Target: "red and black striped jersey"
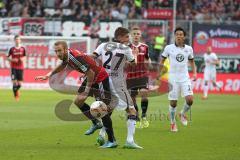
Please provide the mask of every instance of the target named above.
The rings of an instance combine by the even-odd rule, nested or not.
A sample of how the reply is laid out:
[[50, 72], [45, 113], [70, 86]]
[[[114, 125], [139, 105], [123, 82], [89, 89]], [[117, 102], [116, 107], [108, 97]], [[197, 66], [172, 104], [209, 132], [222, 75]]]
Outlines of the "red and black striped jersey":
[[25, 55], [26, 57], [26, 52], [24, 47], [14, 47], [10, 48], [8, 55], [9, 58], [11, 56], [12, 59], [18, 59], [18, 62], [11, 62], [11, 68], [18, 69], [23, 69], [24, 67], [23, 63], [20, 58], [24, 57]]
[[139, 43], [137, 46], [133, 44], [131, 44], [129, 45], [133, 51], [136, 47], [138, 50], [138, 55], [134, 55], [136, 60], [136, 65], [134, 66], [129, 66], [127, 69], [128, 74], [127, 75], [127, 79], [138, 78], [147, 76], [147, 72], [148, 68], [147, 70], [145, 59], [149, 59], [148, 47], [147, 45], [143, 43]]
[[94, 78], [96, 83], [102, 82], [104, 79], [108, 77], [108, 75], [104, 68], [100, 66], [98, 66], [96, 62], [95, 62], [93, 58], [92, 58], [86, 54], [74, 49], [68, 49], [68, 59], [65, 61], [63, 61], [63, 64], [67, 64], [72, 68], [75, 70], [84, 74], [90, 69], [95, 73], [95, 78]]

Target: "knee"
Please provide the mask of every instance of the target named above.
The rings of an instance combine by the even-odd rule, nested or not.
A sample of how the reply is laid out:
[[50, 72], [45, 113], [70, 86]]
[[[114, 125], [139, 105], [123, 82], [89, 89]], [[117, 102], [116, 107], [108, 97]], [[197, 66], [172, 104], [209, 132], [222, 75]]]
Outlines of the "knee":
[[193, 100], [191, 99], [189, 99], [186, 101], [187, 105], [192, 106], [193, 102]]
[[136, 117], [137, 113], [136, 110], [134, 109], [136, 108], [130, 108], [128, 111], [128, 115], [135, 115]]
[[177, 106], [177, 102], [175, 101], [171, 101], [170, 103], [171, 107], [175, 108]]
[[74, 104], [77, 106], [82, 106], [83, 100], [77, 97], [76, 99], [75, 97]]

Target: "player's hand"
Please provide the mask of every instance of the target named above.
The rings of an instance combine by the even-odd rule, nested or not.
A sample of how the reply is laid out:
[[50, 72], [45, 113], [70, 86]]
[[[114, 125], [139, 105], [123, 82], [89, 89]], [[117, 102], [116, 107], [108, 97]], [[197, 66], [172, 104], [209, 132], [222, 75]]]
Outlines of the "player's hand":
[[46, 80], [50, 77], [48, 76], [44, 75], [46, 76], [39, 76], [35, 77], [35, 80], [40, 80], [41, 81]]
[[11, 62], [13, 62], [17, 63], [19, 60], [17, 58], [13, 58], [12, 57]]
[[135, 48], [135, 46], [132, 50], [132, 52], [134, 56], [136, 61], [137, 61], [137, 56], [139, 52], [138, 48]]

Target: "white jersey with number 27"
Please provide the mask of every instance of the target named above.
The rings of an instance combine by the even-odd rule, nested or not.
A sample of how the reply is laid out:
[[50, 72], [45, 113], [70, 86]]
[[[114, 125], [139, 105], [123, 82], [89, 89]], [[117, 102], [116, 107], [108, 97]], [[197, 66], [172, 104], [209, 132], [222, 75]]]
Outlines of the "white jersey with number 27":
[[134, 57], [132, 53], [132, 49], [126, 45], [114, 42], [107, 42], [109, 43], [104, 43], [100, 44], [94, 52], [99, 56], [98, 58], [100, 59], [104, 68], [105, 68], [109, 75], [110, 86], [112, 94], [113, 94], [110, 106], [116, 107], [123, 110], [127, 108], [125, 107], [134, 108], [133, 103], [130, 95], [127, 89], [126, 82], [126, 77], [124, 73], [124, 68], [127, 61], [131, 62], [134, 61]]

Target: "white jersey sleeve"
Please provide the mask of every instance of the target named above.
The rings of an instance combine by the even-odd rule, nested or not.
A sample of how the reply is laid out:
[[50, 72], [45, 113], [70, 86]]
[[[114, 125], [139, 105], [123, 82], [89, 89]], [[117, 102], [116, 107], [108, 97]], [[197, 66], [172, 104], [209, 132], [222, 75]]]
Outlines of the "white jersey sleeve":
[[126, 56], [128, 61], [131, 62], [135, 60], [134, 56], [132, 52], [132, 49], [129, 47], [126, 52]]
[[212, 52], [213, 60], [218, 60], [218, 58], [216, 54], [214, 52], [213, 54]]
[[169, 45], [167, 45], [164, 49], [163, 54], [162, 52], [162, 57], [166, 58], [169, 57]]
[[189, 53], [190, 51], [188, 58], [189, 60], [193, 60], [194, 58], [193, 50], [192, 47], [189, 47]]
[[101, 43], [95, 50], [94, 52], [99, 56], [101, 56], [105, 51], [105, 44], [107, 43]]

